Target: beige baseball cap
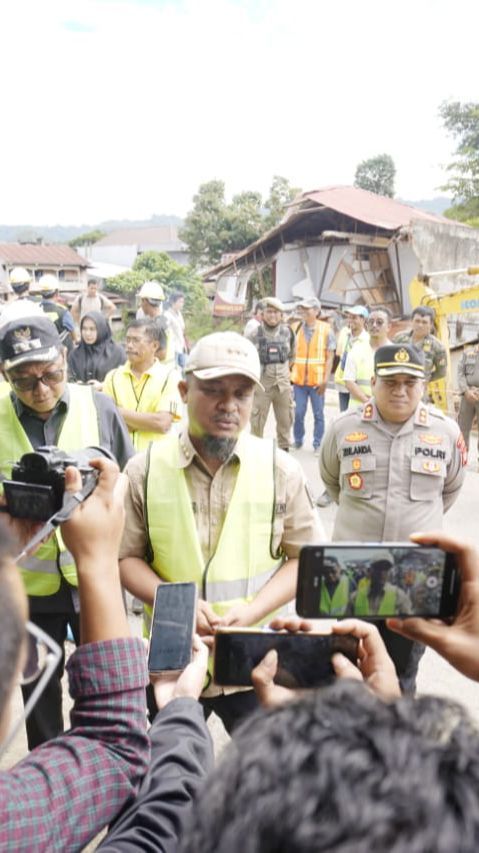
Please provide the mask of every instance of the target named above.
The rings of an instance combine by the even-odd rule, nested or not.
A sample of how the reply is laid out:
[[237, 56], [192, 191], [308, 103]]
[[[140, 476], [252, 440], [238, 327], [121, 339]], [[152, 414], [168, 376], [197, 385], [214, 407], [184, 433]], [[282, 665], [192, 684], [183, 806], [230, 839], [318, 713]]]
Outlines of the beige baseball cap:
[[199, 379], [208, 380], [236, 374], [243, 375], [252, 380], [261, 387], [260, 379], [261, 369], [258, 353], [254, 345], [247, 339], [235, 332], [216, 332], [203, 337], [194, 346], [189, 354], [185, 368], [185, 373], [192, 373]]
[[283, 312], [286, 310], [285, 307], [281, 301], [275, 297], [265, 297], [262, 301], [264, 307], [271, 307], [279, 311]]

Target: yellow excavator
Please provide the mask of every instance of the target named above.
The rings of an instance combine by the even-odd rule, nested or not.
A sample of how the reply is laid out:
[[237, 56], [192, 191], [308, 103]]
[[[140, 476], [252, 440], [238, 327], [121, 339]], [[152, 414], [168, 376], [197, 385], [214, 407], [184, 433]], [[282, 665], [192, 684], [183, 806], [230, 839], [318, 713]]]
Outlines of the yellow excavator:
[[438, 294], [429, 285], [430, 279], [442, 276], [462, 275], [479, 276], [479, 265], [462, 269], [446, 270], [420, 274], [411, 281], [409, 287], [409, 292], [412, 309], [420, 305], [428, 306], [434, 309], [435, 315], [437, 336], [446, 348], [447, 356], [447, 377], [429, 383], [428, 388], [430, 396], [436, 406], [446, 412], [454, 415], [453, 390], [449, 346], [449, 338], [448, 319], [453, 315], [460, 315], [470, 313], [479, 313], [479, 284], [444, 294]]

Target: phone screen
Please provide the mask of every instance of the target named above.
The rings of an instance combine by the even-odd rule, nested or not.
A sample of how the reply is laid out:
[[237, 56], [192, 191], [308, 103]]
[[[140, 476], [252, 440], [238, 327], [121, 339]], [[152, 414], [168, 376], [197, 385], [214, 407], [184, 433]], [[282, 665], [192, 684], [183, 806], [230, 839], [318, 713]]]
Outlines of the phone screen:
[[454, 555], [435, 547], [382, 543], [305, 547], [300, 554], [296, 606], [298, 614], [312, 618], [338, 618], [349, 617], [375, 619], [414, 616], [447, 618], [455, 614], [459, 590], [459, 578]]
[[251, 686], [251, 671], [264, 657], [270, 649], [276, 649], [278, 653], [278, 671], [274, 682], [292, 688], [305, 688], [319, 686], [332, 680], [334, 673], [330, 657], [336, 652], [341, 652], [355, 662], [357, 658], [357, 640], [354, 636], [321, 635], [312, 633], [294, 634], [243, 629], [243, 630], [218, 631], [215, 637], [214, 656], [214, 679], [217, 684], [236, 686]]
[[157, 587], [151, 625], [148, 664], [149, 671], [155, 673], [181, 671], [190, 663], [191, 659], [193, 633], [196, 619], [197, 588], [195, 583], [162, 583]]

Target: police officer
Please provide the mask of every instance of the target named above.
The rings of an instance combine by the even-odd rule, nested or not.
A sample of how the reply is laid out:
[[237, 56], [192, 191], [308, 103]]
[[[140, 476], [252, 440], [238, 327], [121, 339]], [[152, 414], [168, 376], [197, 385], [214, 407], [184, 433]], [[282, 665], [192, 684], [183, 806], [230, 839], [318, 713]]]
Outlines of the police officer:
[[434, 310], [427, 306], [417, 306], [412, 313], [412, 327], [410, 331], [398, 333], [394, 338], [394, 343], [404, 343], [412, 345], [423, 353], [426, 385], [425, 392], [427, 400], [427, 387], [428, 383], [436, 381], [445, 377], [447, 373], [447, 356], [445, 348], [439, 339], [433, 335], [434, 325]]
[[273, 297], [268, 297], [263, 300], [263, 323], [249, 338], [257, 348], [261, 365], [261, 386], [256, 386], [251, 420], [251, 430], [254, 435], [262, 437], [269, 410], [272, 404], [276, 420], [278, 446], [288, 452], [289, 448], [293, 413], [292, 393], [290, 379], [290, 366], [294, 358], [295, 348], [294, 334], [288, 325], [282, 322], [284, 307], [280, 300]]
[[[65, 351], [55, 325], [45, 315], [17, 319], [0, 328], [0, 367], [11, 388], [10, 395], [0, 397], [0, 474], [10, 477], [12, 464], [24, 454], [44, 445], [55, 445], [64, 450], [75, 450], [89, 446], [101, 445], [110, 450], [122, 468], [133, 452], [127, 430], [112, 400], [88, 386], [67, 385]], [[77, 639], [79, 624], [78, 580], [73, 557], [66, 549], [59, 535], [55, 534], [32, 555], [19, 563], [29, 600], [30, 620], [47, 632], [61, 647], [65, 641], [68, 623]], [[63, 731], [61, 678], [63, 669], [63, 661], [27, 720], [28, 745], [31, 749]], [[23, 688], [25, 701], [35, 687], [34, 683]]]
[[[467, 448], [469, 449], [469, 441], [472, 424], [475, 415], [479, 424], [479, 344], [465, 348], [457, 369], [458, 386], [461, 394], [461, 399], [458, 417], [458, 423], [464, 437]], [[479, 455], [479, 442], [478, 444], [478, 457]]]
[[335, 501], [339, 504], [332, 537], [333, 541], [354, 540], [376, 542], [405, 540], [414, 530], [429, 530], [441, 527], [444, 514], [456, 500], [464, 480], [467, 451], [458, 425], [440, 411], [422, 402], [425, 371], [423, 356], [415, 347], [397, 344], [380, 347], [374, 355], [373, 397], [363, 407], [343, 413], [330, 425], [323, 439], [320, 457], [320, 473], [326, 488]]

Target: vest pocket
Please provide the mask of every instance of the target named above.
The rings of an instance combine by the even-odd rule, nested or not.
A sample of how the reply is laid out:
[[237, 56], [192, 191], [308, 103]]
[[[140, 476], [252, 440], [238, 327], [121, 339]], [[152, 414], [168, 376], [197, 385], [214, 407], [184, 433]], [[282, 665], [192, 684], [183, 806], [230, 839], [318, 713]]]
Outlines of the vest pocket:
[[342, 459], [340, 465], [341, 491], [345, 494], [351, 497], [362, 500], [367, 500], [373, 497], [374, 491], [376, 460], [374, 456], [368, 454], [367, 456], [356, 455]]

